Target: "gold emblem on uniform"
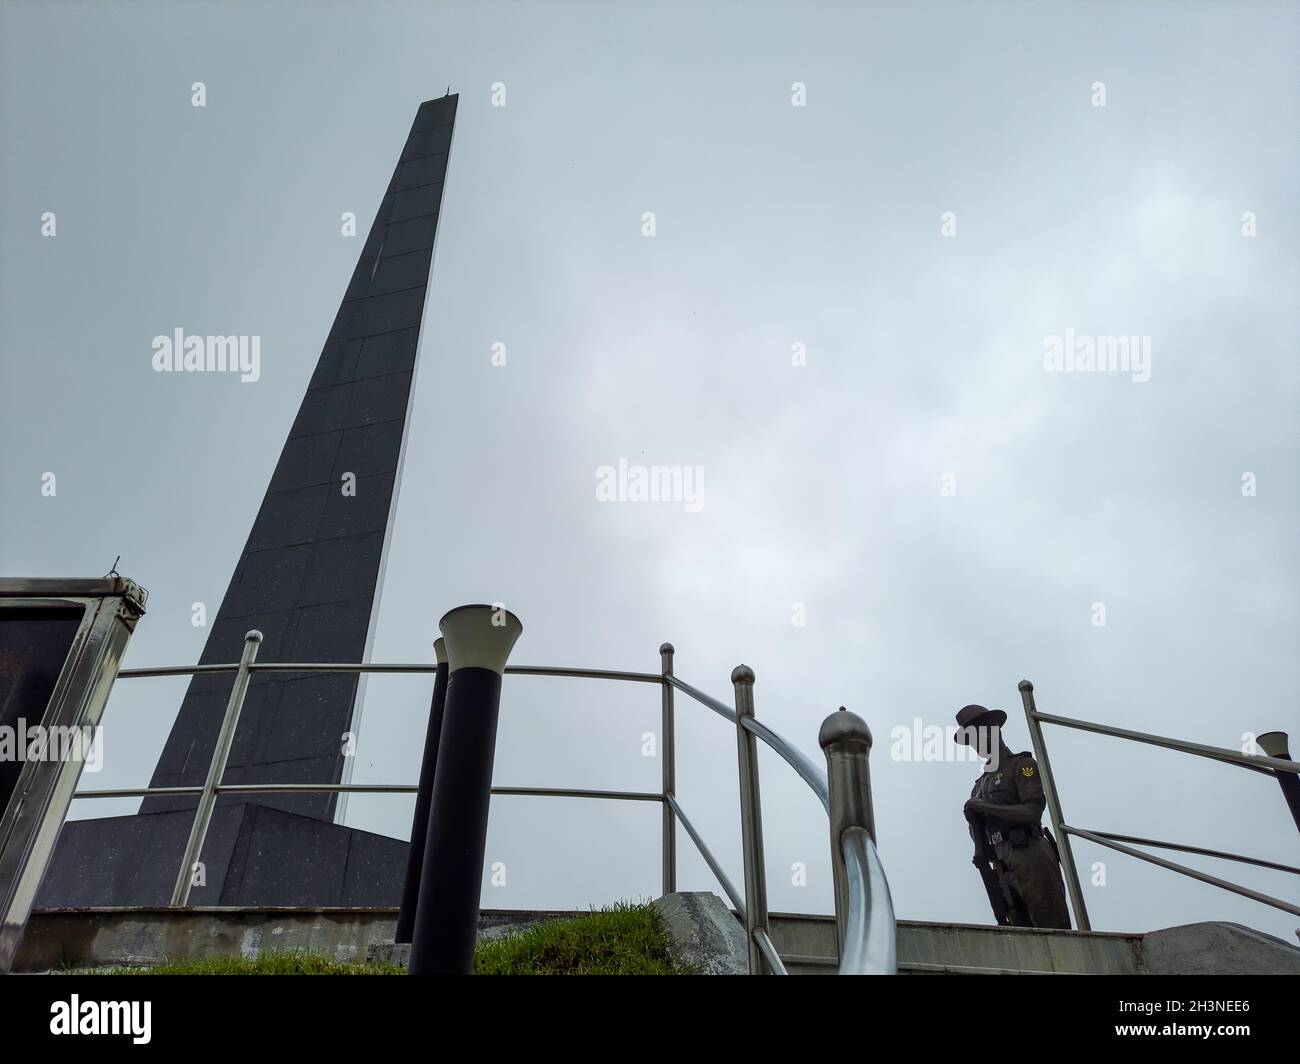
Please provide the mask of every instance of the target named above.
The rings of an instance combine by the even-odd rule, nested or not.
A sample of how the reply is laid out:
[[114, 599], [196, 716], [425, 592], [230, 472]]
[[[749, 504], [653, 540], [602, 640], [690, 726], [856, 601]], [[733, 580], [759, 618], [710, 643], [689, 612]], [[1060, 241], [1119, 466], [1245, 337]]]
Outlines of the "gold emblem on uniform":
[[1026, 778], [1032, 778], [1034, 775], [1034, 767], [1031, 765], [1023, 765], [1020, 770], [1022, 775]]
[[1000, 785], [1002, 781], [1003, 777], [1003, 772], [998, 772], [994, 777], [993, 781], [995, 785]]

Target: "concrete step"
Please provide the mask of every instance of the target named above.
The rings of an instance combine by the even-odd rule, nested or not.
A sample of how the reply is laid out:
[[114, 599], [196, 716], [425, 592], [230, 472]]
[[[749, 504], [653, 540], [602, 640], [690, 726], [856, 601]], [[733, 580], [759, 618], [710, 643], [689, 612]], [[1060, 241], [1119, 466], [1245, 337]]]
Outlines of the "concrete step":
[[[1082, 932], [899, 920], [897, 943], [899, 974], [1300, 974], [1300, 948], [1238, 924], [1218, 922], [1199, 923], [1144, 933]], [[835, 974], [838, 961], [833, 917], [776, 912], [769, 917], [771, 938], [791, 974]]]

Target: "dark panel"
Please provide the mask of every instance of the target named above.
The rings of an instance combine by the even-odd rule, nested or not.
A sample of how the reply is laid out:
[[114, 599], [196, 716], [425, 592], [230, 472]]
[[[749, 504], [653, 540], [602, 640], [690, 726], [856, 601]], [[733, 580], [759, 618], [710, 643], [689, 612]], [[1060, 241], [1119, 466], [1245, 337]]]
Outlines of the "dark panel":
[[382, 250], [384, 256], [394, 256], [433, 247], [435, 238], [438, 214], [432, 214], [392, 224], [387, 227], [387, 235]]
[[389, 189], [390, 193], [443, 181], [445, 176], [448, 158], [447, 152], [409, 160], [398, 166]]
[[422, 316], [425, 288], [421, 286], [413, 289], [345, 302], [340, 311], [331, 334], [331, 340], [341, 340], [368, 336], [403, 328], [418, 327]]
[[311, 542], [316, 537], [318, 527], [328, 507], [331, 485], [323, 483], [318, 485], [290, 491], [271, 493], [266, 496], [256, 520], [246, 549], [250, 552]]
[[411, 370], [415, 363], [418, 347], [418, 329], [406, 329], [366, 338], [362, 346], [355, 372], [358, 379]]
[[316, 537], [318, 541], [382, 530], [386, 527], [390, 506], [392, 490], [396, 475], [391, 472], [358, 478], [355, 495], [344, 496], [341, 491], [334, 492], [327, 501]]

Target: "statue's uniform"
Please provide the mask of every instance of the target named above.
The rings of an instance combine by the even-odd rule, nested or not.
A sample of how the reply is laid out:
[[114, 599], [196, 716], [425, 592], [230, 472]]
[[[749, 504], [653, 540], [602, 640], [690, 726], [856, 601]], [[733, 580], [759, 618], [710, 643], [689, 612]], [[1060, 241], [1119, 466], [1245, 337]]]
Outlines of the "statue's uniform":
[[[1003, 867], [1009, 885], [1021, 900], [1034, 928], [1071, 928], [1064, 886], [1054, 846], [1037, 822], [1031, 825], [1003, 820], [989, 812], [984, 819], [993, 852]], [[996, 805], [1036, 805], [1040, 813], [1045, 806], [1045, 798], [1037, 765], [1029, 753], [1021, 752], [1002, 759], [994, 768], [991, 762], [972, 788], [971, 797]]]

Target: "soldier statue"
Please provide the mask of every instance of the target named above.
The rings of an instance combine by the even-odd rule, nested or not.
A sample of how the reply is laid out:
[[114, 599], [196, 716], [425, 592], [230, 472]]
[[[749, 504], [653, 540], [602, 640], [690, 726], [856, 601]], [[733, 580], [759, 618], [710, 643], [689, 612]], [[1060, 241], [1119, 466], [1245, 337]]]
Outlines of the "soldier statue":
[[1006, 720], [1005, 712], [969, 704], [958, 711], [956, 741], [971, 745], [986, 764], [964, 808], [976, 852], [975, 863], [982, 873], [998, 923], [1016, 926], [1067, 929], [1071, 927], [1055, 840], [1040, 824], [1046, 803], [1038, 766], [1029, 752], [1012, 753], [1001, 739], [1001, 728]]

